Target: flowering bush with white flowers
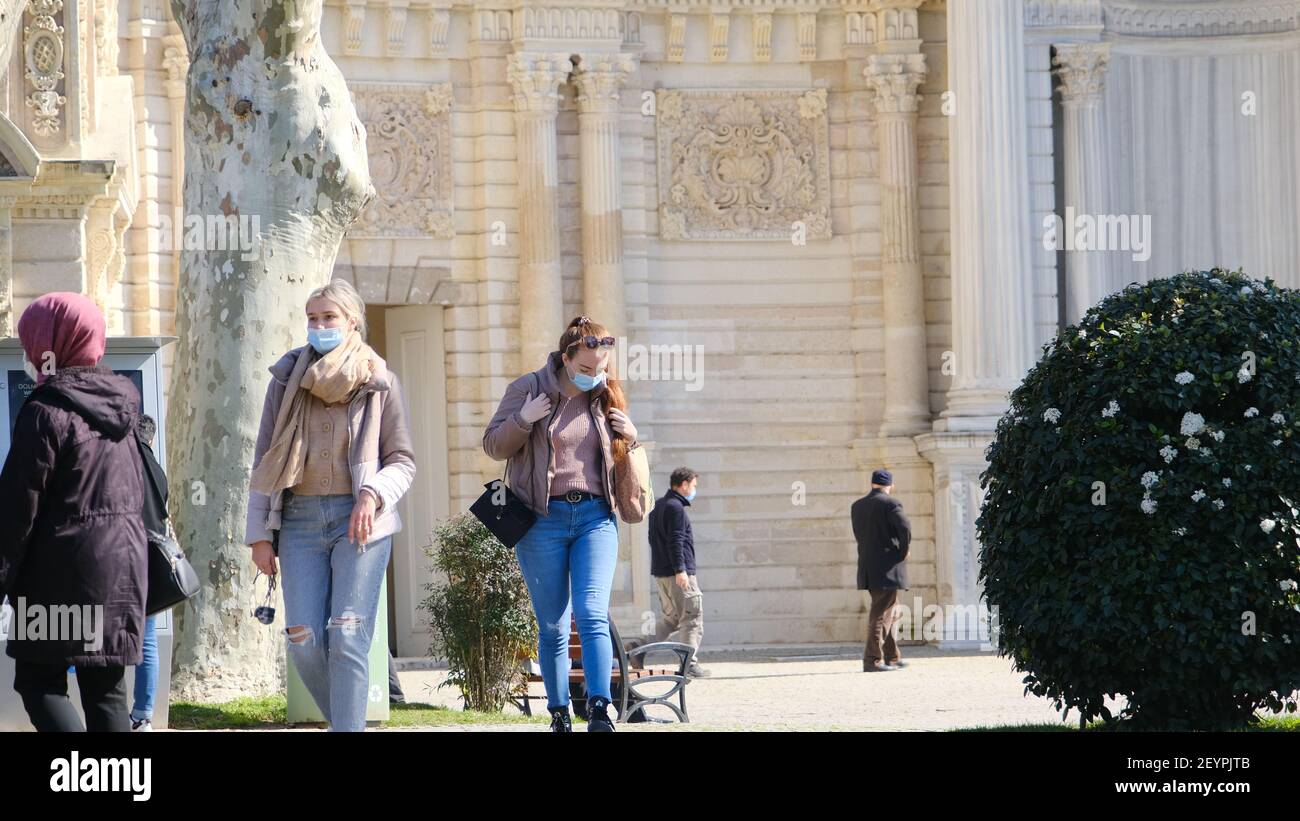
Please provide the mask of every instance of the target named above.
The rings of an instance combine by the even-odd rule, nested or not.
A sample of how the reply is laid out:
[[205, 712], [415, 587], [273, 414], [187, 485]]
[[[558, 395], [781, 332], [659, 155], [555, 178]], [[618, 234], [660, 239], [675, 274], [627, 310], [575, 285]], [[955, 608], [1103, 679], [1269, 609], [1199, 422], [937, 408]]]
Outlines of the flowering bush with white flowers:
[[1026, 691], [1052, 699], [1058, 708], [1111, 719], [1103, 697], [1124, 696], [1133, 726], [1204, 728], [1247, 724], [1257, 709], [1296, 711], [1300, 676], [1300, 430], [1300, 293], [1218, 269], [1134, 285], [1104, 300], [1053, 342], [1011, 397], [1011, 408], [999, 423], [983, 479], [985, 501], [977, 524], [981, 542], [981, 580], [988, 604], [997, 608], [1000, 649], [1025, 673]]

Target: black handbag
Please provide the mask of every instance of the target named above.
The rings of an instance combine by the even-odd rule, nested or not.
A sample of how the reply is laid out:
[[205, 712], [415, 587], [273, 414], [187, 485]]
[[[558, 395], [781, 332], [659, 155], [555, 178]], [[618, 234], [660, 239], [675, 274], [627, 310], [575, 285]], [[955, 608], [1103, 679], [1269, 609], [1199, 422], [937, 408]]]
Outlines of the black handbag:
[[[200, 586], [197, 574], [186, 558], [177, 541], [169, 519], [166, 519], [166, 533], [157, 533], [146, 528], [148, 547], [148, 581], [146, 601], [146, 615], [153, 615], [185, 601], [198, 593]], [[144, 465], [145, 455], [143, 445], [137, 436], [137, 447], [140, 451], [143, 471], [146, 481], [146, 492], [151, 492], [165, 516], [166, 507], [160, 490], [154, 482], [152, 474]]]
[[484, 493], [471, 505], [470, 510], [501, 543], [512, 548], [523, 538], [536, 521], [537, 514], [513, 493], [506, 484], [510, 459], [507, 459], [502, 479], [486, 482]]

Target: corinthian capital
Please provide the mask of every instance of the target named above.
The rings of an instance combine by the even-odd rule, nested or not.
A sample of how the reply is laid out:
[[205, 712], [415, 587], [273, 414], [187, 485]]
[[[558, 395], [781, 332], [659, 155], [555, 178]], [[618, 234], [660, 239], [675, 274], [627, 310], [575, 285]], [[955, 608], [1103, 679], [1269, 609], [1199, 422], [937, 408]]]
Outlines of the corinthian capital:
[[877, 110], [882, 113], [916, 113], [920, 98], [916, 92], [927, 76], [925, 56], [919, 53], [890, 53], [872, 55], [864, 72], [864, 76], [876, 94]]
[[581, 55], [574, 71], [574, 80], [578, 90], [577, 100], [580, 112], [608, 112], [617, 111], [621, 90], [629, 75], [637, 69], [637, 61], [635, 55], [622, 53], [604, 53], [600, 54]]
[[1104, 76], [1108, 65], [1110, 50], [1110, 43], [1077, 43], [1058, 45], [1053, 63], [1055, 72], [1061, 79], [1062, 100], [1066, 102], [1092, 102], [1099, 99], [1104, 85]]
[[567, 78], [574, 66], [568, 54], [556, 53], [515, 52], [508, 57], [507, 76], [513, 91], [516, 111], [553, 112], [557, 110], [559, 98], [558, 88]]

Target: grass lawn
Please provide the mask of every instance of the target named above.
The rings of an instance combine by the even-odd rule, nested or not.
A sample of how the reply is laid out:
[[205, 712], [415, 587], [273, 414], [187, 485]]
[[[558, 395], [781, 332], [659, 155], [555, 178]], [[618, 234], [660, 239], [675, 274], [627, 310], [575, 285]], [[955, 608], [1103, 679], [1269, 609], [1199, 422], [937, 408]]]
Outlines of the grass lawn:
[[[982, 726], [952, 730], [952, 732], [1076, 732], [1080, 731], [1077, 724], [1038, 724]], [[1258, 726], [1242, 731], [1249, 732], [1300, 732], [1300, 716], [1274, 716], [1262, 718]], [[1105, 722], [1094, 722], [1087, 727], [1085, 731], [1106, 731], [1115, 729], [1106, 727]]]
[[[283, 694], [263, 697], [243, 698], [216, 704], [199, 704], [191, 702], [173, 702], [169, 710], [169, 729], [187, 730], [248, 729], [286, 729], [287, 703]], [[450, 709], [445, 707], [416, 703], [390, 705], [390, 720], [380, 723], [380, 727], [422, 727], [488, 724], [549, 724], [549, 716], [526, 717], [511, 709], [501, 713], [483, 713]]]

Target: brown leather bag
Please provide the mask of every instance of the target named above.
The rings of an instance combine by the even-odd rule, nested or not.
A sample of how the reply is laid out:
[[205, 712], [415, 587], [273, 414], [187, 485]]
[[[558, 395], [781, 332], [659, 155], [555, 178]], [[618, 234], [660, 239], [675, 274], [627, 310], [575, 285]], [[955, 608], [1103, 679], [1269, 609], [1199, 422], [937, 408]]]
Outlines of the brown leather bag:
[[614, 464], [614, 476], [616, 500], [619, 515], [628, 524], [639, 524], [654, 507], [655, 499], [646, 450], [637, 442], [623, 457], [616, 457]]

